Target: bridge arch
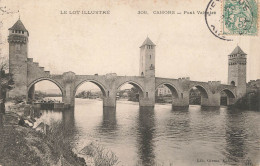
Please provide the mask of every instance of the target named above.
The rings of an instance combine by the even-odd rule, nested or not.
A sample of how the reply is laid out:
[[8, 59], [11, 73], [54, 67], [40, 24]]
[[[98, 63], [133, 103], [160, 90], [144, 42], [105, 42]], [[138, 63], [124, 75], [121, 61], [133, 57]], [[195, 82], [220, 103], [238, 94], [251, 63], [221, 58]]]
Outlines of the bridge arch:
[[228, 89], [223, 89], [219, 92], [222, 93], [220, 92], [225, 92], [225, 94], [226, 94], [228, 98], [236, 98], [235, 94], [230, 90]]
[[199, 91], [201, 95], [202, 98], [208, 98], [208, 93], [206, 89], [206, 88], [201, 85], [195, 85], [191, 87], [188, 92], [190, 92], [192, 88], [196, 87]]
[[115, 89], [118, 90], [124, 85], [127, 84], [129, 84], [133, 86], [138, 89], [139, 95], [139, 97], [143, 97], [144, 95], [144, 90], [142, 86], [136, 82], [134, 81], [126, 81], [122, 83]]
[[85, 81], [81, 81], [79, 84], [78, 83], [75, 87], [73, 95], [74, 93], [74, 97], [76, 93], [78, 88], [83, 84], [87, 82], [89, 82], [93, 83], [99, 87], [104, 97], [106, 97], [108, 92], [106, 92], [106, 90], [105, 86], [101, 83], [95, 80], [83, 80]]
[[[219, 91], [220, 95], [220, 105], [229, 106], [227, 105], [232, 105], [234, 104], [236, 100], [236, 95], [233, 93], [234, 92], [228, 89], [225, 88]], [[224, 91], [224, 95], [223, 93]]]
[[31, 82], [27, 87], [28, 87], [27, 90], [27, 96], [32, 86], [39, 82], [46, 80], [51, 82], [58, 86], [58, 87], [60, 90], [63, 96], [64, 92], [64, 89], [62, 85], [57, 81], [51, 78], [47, 77], [43, 77], [39, 78]]
[[178, 90], [177, 90], [176, 86], [172, 85], [174, 84], [168, 83], [162, 83], [158, 85], [155, 89], [155, 92], [160, 86], [164, 85], [168, 88], [169, 88], [171, 92], [173, 97], [178, 98], [179, 98]]

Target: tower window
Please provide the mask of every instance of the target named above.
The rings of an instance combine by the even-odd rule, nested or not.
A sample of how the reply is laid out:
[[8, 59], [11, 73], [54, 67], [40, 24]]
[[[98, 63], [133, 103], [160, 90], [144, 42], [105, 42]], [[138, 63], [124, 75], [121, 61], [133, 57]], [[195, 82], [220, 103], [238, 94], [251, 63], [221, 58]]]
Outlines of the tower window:
[[109, 90], [108, 92], [108, 98], [109, 96]]
[[12, 30], [12, 34], [13, 33], [16, 31]]
[[146, 96], [148, 99], [148, 92], [146, 92]]
[[153, 64], [150, 65], [150, 70], [153, 70], [154, 68]]
[[16, 31], [15, 29], [15, 33], [18, 33], [17, 29]]
[[231, 85], [235, 86], [235, 82], [233, 81], [231, 81]]
[[22, 31], [22, 34], [24, 34], [24, 31]]

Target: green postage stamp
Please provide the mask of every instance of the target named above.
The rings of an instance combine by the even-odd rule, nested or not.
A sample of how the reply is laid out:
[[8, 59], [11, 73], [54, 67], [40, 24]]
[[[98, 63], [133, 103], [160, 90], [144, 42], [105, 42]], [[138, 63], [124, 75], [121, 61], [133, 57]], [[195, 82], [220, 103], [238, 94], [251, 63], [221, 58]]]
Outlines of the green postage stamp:
[[223, 34], [228, 35], [243, 35], [256, 36], [258, 31], [258, 7], [257, 0], [223, 0]]

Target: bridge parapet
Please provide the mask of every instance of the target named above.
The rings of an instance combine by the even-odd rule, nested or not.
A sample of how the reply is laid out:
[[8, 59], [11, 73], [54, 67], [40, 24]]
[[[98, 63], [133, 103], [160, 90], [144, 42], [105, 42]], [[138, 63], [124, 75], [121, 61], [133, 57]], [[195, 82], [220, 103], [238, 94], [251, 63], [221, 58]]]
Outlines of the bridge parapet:
[[[236, 86], [223, 84], [221, 84], [220, 83], [219, 88], [220, 91], [224, 89], [227, 89], [233, 92], [237, 91], [236, 90]], [[235, 94], [235, 93], [234, 92], [234, 94]]]
[[37, 62], [33, 62], [34, 65], [38, 67], [39, 67], [39, 63]]
[[178, 78], [179, 81], [190, 81], [190, 77], [181, 77], [183, 78]]
[[46, 75], [50, 75], [50, 71], [44, 71]]
[[208, 81], [209, 84], [214, 85], [220, 85], [221, 83], [221, 81]]
[[33, 58], [27, 58], [28, 63], [29, 62], [33, 62]]
[[45, 71], [44, 68], [45, 67], [40, 67], [38, 62], [33, 62], [33, 58], [27, 58], [27, 77], [28, 77], [27, 79], [28, 85], [35, 80], [39, 79], [37, 78], [46, 77], [50, 77], [50, 73], [49, 71]]

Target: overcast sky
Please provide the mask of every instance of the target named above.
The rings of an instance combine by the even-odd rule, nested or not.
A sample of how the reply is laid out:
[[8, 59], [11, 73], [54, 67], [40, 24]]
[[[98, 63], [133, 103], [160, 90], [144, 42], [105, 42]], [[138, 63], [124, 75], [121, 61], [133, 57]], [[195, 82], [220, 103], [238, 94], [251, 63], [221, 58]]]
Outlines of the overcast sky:
[[[28, 56], [32, 58], [47, 70], [50, 70], [52, 74], [61, 74], [67, 71], [72, 71], [78, 74], [83, 74], [92, 75], [96, 73], [100, 74], [113, 73], [120, 75], [138, 75], [139, 67], [139, 48], [147, 36], [156, 44], [156, 61], [155, 68], [157, 77], [166, 77], [170, 78], [189, 77], [193, 80], [204, 81], [214, 80], [219, 80], [223, 83], [227, 83], [228, 61], [228, 56], [238, 44], [248, 56], [247, 81], [260, 78], [260, 54], [259, 50], [260, 40], [259, 36], [255, 37], [242, 36], [240, 37], [233, 37], [233, 41], [229, 42], [221, 40], [211, 34], [206, 25], [204, 15], [155, 15], [151, 13], [154, 11], [164, 10], [187, 11], [204, 11], [209, 1], [205, 0], [187, 1], [189, 0], [177, 1], [138, 1], [123, 0], [112, 3], [111, 1], [78, 0], [76, 1], [62, 0], [40, 0], [2, 0], [2, 5], [6, 5], [11, 11], [19, 11], [21, 19], [30, 34], [29, 39], [29, 52]], [[3, 15], [3, 25], [1, 29], [2, 39], [3, 42], [7, 41], [8, 29], [18, 20], [19, 14]], [[110, 10], [110, 15], [70, 15], [60, 14], [61, 10], [81, 10]], [[8, 55], [8, 44], [2, 46], [2, 54]], [[150, 13], [147, 15], [138, 15], [137, 10], [146, 10]]]

